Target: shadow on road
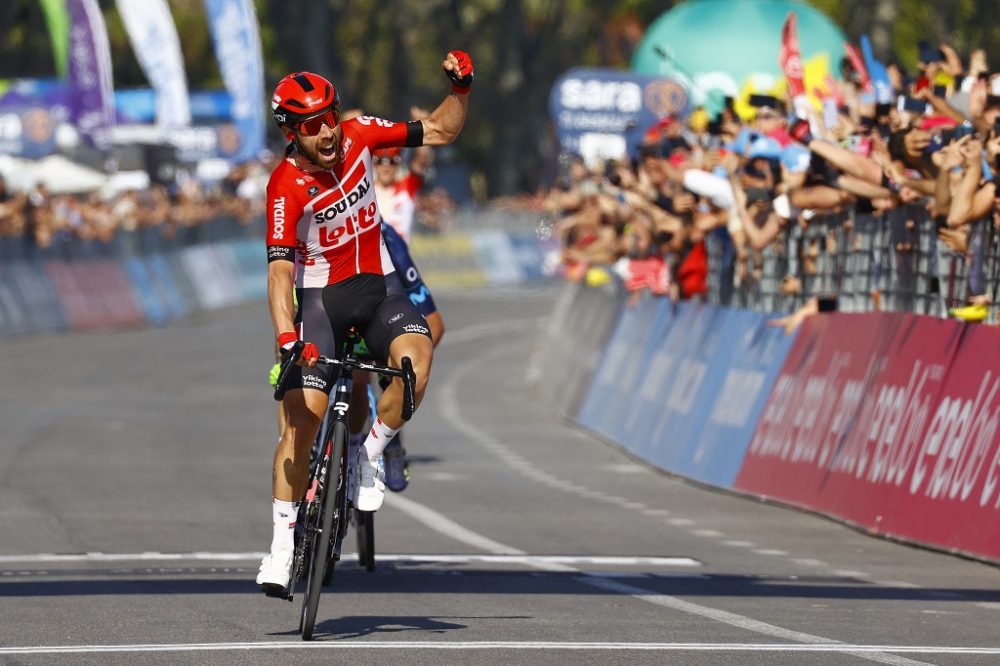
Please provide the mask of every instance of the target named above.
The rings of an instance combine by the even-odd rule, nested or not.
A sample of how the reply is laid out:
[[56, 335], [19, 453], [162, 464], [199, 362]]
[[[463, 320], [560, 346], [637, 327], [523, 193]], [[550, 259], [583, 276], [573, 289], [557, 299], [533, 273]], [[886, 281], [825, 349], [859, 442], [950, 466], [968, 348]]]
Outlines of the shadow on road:
[[[794, 577], [685, 573], [671, 572], [659, 577], [655, 572], [636, 578], [634, 568], [623, 582], [653, 593], [692, 598], [725, 597], [843, 599], [878, 601], [959, 601], [1000, 602], [1000, 590], [950, 587], [914, 588], [890, 587], [851, 578], [831, 576]], [[580, 572], [553, 572], [526, 570], [506, 570], [460, 567], [444, 570], [438, 565], [383, 563], [373, 575], [354, 567], [338, 568], [331, 588], [323, 594], [509, 595], [614, 595], [619, 593], [585, 584], [587, 574]], [[175, 595], [260, 595], [252, 578], [254, 572], [221, 574], [189, 568], [183, 571], [141, 576], [104, 570], [45, 571], [35, 575], [20, 571], [16, 580], [0, 580], [0, 598], [79, 596]], [[335, 635], [385, 630], [386, 620], [402, 620], [406, 618], [358, 618], [342, 618], [326, 629]], [[368, 621], [379, 621], [381, 629], [363, 626]], [[615, 578], [613, 574], [603, 573], [602, 577]]]

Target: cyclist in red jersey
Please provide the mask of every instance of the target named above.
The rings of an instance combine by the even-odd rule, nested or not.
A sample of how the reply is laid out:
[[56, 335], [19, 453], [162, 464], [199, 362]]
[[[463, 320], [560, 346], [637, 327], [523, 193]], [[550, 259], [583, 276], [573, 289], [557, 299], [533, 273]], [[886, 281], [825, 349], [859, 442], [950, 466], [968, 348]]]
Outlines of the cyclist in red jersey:
[[[304, 343], [301, 360], [292, 375], [283, 403], [286, 423], [275, 453], [272, 478], [273, 536], [269, 555], [264, 557], [257, 580], [266, 593], [281, 597], [289, 582], [298, 505], [306, 490], [311, 447], [328, 404], [332, 369], [317, 365], [318, 355], [335, 356], [349, 325], [357, 326], [374, 356], [398, 367], [403, 357], [410, 356], [416, 376], [416, 405], [424, 396], [434, 349], [426, 321], [404, 294], [387, 292], [385, 275], [393, 271], [381, 233], [381, 217], [375, 196], [372, 154], [382, 148], [444, 145], [455, 141], [465, 122], [473, 76], [472, 59], [462, 51], [449, 51], [441, 67], [452, 82], [452, 91], [426, 119], [401, 123], [365, 116], [341, 122], [338, 92], [326, 78], [309, 72], [290, 74], [279, 82], [272, 100], [272, 116], [289, 141], [284, 160], [274, 169], [267, 188], [268, 304], [279, 348], [286, 354], [299, 340]], [[402, 383], [396, 379], [383, 393], [377, 404], [377, 418], [358, 456], [353, 505], [360, 511], [377, 511], [384, 498], [384, 472], [381, 468], [381, 451], [401, 427]], [[298, 307], [293, 306], [293, 288], [298, 298]]]

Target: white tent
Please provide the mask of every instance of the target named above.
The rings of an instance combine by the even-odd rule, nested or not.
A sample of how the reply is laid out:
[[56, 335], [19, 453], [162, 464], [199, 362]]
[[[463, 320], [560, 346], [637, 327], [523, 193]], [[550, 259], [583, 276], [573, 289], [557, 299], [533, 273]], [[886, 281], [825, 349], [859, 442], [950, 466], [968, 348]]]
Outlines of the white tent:
[[50, 192], [55, 194], [66, 193], [93, 192], [101, 188], [108, 181], [108, 176], [94, 169], [75, 163], [61, 155], [52, 155], [37, 161], [10, 158], [0, 163], [0, 167], [11, 189], [24, 191], [29, 190], [41, 182]]

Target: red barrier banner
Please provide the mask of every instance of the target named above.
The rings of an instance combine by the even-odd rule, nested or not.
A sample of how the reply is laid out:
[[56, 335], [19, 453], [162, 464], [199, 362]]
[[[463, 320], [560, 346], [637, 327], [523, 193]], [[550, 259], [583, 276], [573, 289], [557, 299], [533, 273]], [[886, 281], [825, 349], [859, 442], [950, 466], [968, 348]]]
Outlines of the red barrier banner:
[[767, 404], [734, 487], [739, 490], [762, 495], [833, 515], [876, 532], [993, 559], [1000, 559], [1000, 329], [904, 314], [838, 315], [815, 317], [800, 332]]
[[96, 289], [96, 295], [104, 301], [107, 314], [107, 319], [104, 324], [108, 326], [125, 326], [142, 324], [145, 320], [143, 312], [134, 295], [131, 285], [118, 261], [109, 259], [86, 262], [81, 265], [82, 269], [90, 272], [92, 283]]
[[69, 320], [71, 327], [75, 329], [89, 329], [138, 324], [144, 322], [144, 317], [136, 302], [129, 283], [120, 265], [114, 259], [76, 262], [51, 261], [46, 264], [46, 268]]
[[61, 261], [49, 261], [44, 265], [66, 314], [71, 328], [75, 329], [98, 328], [106, 318], [106, 307], [102, 300], [95, 297], [86, 271], [79, 271], [75, 263]]

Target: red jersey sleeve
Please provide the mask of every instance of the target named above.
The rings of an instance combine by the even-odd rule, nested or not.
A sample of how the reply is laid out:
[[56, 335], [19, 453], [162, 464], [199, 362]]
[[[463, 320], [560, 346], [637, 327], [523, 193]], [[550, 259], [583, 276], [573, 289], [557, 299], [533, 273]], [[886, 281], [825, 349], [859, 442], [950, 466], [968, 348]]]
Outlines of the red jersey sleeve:
[[266, 203], [268, 261], [279, 260], [294, 261], [297, 232], [297, 224], [303, 213], [303, 208], [301, 203], [283, 181], [284, 169], [280, 165], [272, 175], [267, 187]]
[[[416, 133], [414, 123], [396, 122], [370, 116], [361, 116], [354, 119], [365, 142], [372, 151], [384, 148], [401, 147], [411, 147], [417, 145], [422, 145], [422, 124]], [[419, 142], [415, 143], [418, 137], [414, 136], [419, 132]]]

